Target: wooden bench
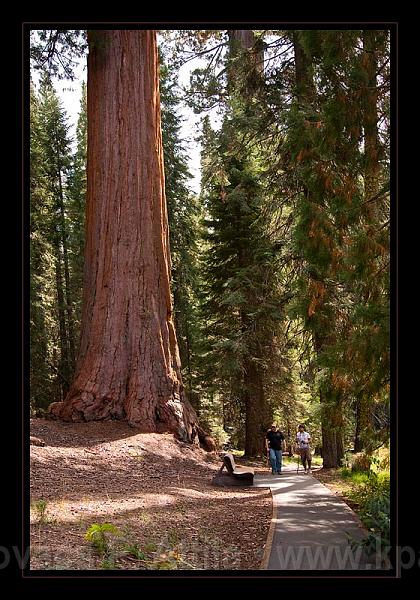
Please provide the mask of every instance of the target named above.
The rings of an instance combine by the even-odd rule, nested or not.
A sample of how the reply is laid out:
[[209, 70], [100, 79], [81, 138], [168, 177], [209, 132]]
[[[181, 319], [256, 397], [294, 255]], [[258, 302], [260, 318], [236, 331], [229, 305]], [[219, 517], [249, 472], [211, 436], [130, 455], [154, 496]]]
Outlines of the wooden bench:
[[218, 474], [218, 478], [223, 477], [222, 474], [223, 470], [226, 468], [228, 477], [226, 478], [232, 480], [232, 485], [253, 485], [254, 473], [254, 469], [249, 467], [245, 467], [237, 466], [232, 453], [226, 453], [223, 457], [223, 463]]

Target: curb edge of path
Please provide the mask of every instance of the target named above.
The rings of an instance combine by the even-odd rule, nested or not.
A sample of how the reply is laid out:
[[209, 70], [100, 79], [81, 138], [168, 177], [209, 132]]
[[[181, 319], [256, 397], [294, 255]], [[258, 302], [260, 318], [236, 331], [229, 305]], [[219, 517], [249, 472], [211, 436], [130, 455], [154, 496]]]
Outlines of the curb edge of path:
[[266, 542], [264, 549], [263, 557], [260, 565], [259, 570], [267, 570], [271, 552], [275, 530], [275, 524], [277, 517], [277, 506], [275, 505], [272, 490], [270, 486], [270, 491], [272, 502], [272, 515], [269, 529]]

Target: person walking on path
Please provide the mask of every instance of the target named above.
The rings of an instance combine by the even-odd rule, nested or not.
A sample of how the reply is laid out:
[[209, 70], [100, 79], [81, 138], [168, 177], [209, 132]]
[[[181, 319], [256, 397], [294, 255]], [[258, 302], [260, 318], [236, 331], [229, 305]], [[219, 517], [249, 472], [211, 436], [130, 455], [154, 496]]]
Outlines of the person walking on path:
[[282, 464], [282, 443], [285, 438], [282, 432], [278, 430], [275, 422], [268, 431], [266, 435], [266, 449], [269, 456], [273, 475], [277, 474], [281, 474]]
[[300, 424], [296, 436], [296, 440], [298, 448], [299, 453], [301, 458], [305, 473], [311, 473], [311, 465], [312, 459], [310, 449], [310, 442], [311, 438], [309, 433], [305, 429], [304, 424]]

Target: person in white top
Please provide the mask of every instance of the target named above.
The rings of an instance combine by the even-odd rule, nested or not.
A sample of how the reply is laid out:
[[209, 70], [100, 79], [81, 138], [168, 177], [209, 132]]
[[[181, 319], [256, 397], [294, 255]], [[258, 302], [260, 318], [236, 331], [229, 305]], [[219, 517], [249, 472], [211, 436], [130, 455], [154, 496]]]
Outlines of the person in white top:
[[309, 433], [305, 430], [305, 426], [302, 424], [300, 424], [296, 436], [296, 441], [298, 446], [298, 450], [301, 458], [305, 473], [311, 473], [311, 465], [312, 459], [310, 449], [310, 444], [311, 438]]

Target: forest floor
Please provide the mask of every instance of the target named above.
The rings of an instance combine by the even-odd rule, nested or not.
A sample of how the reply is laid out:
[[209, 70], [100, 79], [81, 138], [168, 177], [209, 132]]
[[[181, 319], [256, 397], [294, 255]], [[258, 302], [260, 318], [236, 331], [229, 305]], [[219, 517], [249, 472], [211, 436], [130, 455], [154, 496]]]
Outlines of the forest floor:
[[[31, 435], [43, 439], [45, 446], [31, 446], [30, 510], [31, 532], [31, 569], [56, 570], [127, 569], [218, 569], [259, 570], [272, 514], [271, 492], [265, 488], [220, 488], [210, 484], [221, 464], [219, 456], [178, 441], [170, 434], [141, 434], [122, 422], [80, 423], [65, 423], [36, 418], [31, 420]], [[86, 539], [85, 534], [91, 525], [96, 531], [91, 542]], [[265, 470], [260, 464], [256, 463], [256, 472]], [[100, 527], [109, 522], [112, 527]]]

